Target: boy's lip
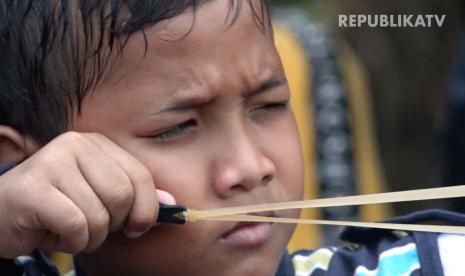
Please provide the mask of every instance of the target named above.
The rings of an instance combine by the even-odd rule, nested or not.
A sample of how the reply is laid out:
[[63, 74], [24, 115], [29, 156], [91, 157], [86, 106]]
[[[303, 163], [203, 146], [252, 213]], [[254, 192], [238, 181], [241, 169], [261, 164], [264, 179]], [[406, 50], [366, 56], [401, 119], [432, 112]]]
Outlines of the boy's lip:
[[[274, 224], [272, 223], [241, 222], [237, 222], [231, 227], [221, 235], [220, 240], [225, 243], [231, 245], [241, 247], [252, 247], [257, 246], [261, 244], [270, 238]], [[272, 217], [276, 216], [274, 212], [259, 212], [255, 213], [250, 213], [250, 215]]]

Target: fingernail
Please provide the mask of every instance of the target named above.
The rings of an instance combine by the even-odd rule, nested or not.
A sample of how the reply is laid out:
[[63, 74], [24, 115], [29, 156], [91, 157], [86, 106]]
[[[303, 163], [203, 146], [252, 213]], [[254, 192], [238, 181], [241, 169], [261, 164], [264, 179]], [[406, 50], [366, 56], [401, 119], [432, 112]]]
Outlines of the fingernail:
[[148, 231], [133, 231], [125, 229], [123, 231], [124, 233], [128, 238], [135, 239], [140, 237]]
[[156, 189], [158, 190], [156, 190], [159, 202], [164, 204], [171, 205], [175, 205], [176, 203], [176, 201], [173, 196], [169, 193], [165, 191]]

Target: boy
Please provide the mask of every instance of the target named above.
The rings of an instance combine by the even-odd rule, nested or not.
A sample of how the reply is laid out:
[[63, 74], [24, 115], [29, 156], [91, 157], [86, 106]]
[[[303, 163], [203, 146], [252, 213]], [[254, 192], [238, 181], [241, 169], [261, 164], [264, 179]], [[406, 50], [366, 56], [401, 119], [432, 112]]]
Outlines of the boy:
[[[5, 273], [54, 274], [52, 270], [36, 250], [32, 262], [11, 258], [39, 249], [66, 251], [75, 255], [76, 274], [82, 275], [295, 275], [328, 272], [337, 275], [369, 272], [356, 266], [361, 263], [374, 266], [382, 249], [398, 246], [416, 252], [412, 237], [400, 238], [389, 232], [372, 238], [370, 250], [319, 250], [311, 255], [305, 253], [291, 257], [283, 253], [294, 226], [263, 223], [196, 222], [183, 225], [152, 225], [158, 215], [158, 203], [172, 204], [177, 203], [196, 209], [205, 209], [250, 204], [296, 200], [301, 199], [303, 170], [297, 131], [288, 103], [290, 97], [283, 70], [274, 46], [265, 3], [258, 0], [244, 1], [31, 1], [2, 1], [0, 32], [1, 61], [0, 72], [0, 163], [17, 165], [0, 176], [0, 255]], [[296, 210], [260, 213], [265, 216], [298, 217]], [[413, 272], [420, 273], [419, 260], [412, 258]]]
[[[88, 275], [270, 275], [275, 272], [284, 249], [293, 231], [293, 226], [287, 225], [200, 222], [182, 226], [164, 225], [152, 227], [157, 215], [158, 202], [171, 203], [177, 202], [196, 209], [214, 208], [245, 204], [297, 200], [302, 194], [302, 162], [294, 119], [288, 106], [289, 92], [278, 56], [274, 48], [265, 6], [259, 0], [241, 3], [223, 1], [164, 1], [60, 1], [10, 1], [2, 6], [2, 70], [1, 163], [20, 164], [0, 177], [1, 227], [0, 239], [1, 257], [10, 258], [29, 253], [33, 248], [65, 251], [76, 254], [76, 261]], [[297, 217], [296, 210], [263, 215]]]

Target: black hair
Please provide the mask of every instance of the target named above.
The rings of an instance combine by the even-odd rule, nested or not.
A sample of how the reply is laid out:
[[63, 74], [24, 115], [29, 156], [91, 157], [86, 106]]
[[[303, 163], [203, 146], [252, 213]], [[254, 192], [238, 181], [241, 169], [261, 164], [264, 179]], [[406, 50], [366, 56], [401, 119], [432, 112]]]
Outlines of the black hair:
[[[7, 125], [43, 144], [69, 129], [74, 114], [80, 112], [82, 101], [105, 76], [113, 58], [121, 54], [130, 36], [141, 31], [145, 38], [144, 28], [154, 25], [163, 20], [172, 18], [191, 8], [194, 16], [198, 7], [209, 0], [31, 0], [0, 0], [0, 125]], [[263, 0], [258, 8], [253, 8], [254, 19], [263, 29], [268, 13], [268, 4]], [[239, 14], [242, 0], [223, 0], [230, 3], [230, 11], [225, 21], [232, 25]]]

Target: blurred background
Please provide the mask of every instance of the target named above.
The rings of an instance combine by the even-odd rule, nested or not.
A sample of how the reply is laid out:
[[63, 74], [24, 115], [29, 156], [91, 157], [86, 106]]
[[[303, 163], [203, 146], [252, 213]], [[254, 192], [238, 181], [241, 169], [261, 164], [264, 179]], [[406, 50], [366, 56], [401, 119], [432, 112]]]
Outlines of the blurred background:
[[[369, 90], [372, 106], [376, 139], [388, 190], [400, 190], [445, 185], [443, 168], [446, 148], [445, 140], [446, 99], [458, 52], [463, 32], [462, 1], [422, 0], [376, 0], [306, 0], [300, 1], [276, 0], [272, 2], [279, 9], [295, 6], [306, 12], [313, 22], [321, 24], [338, 45], [347, 43], [360, 59], [368, 74]], [[446, 14], [445, 24], [440, 28], [435, 27], [429, 28], [338, 28], [338, 14]], [[413, 206], [393, 206], [400, 211]], [[430, 205], [427, 201], [418, 205]]]
[[[304, 139], [308, 147], [310, 163], [316, 168], [310, 175], [312, 186], [317, 182], [318, 190], [306, 193], [310, 197], [320, 197], [355, 194], [373, 191], [391, 191], [465, 184], [465, 2], [457, 0], [349, 0], [272, 0], [275, 25], [286, 27], [301, 46], [309, 67], [307, 76], [310, 80], [308, 96], [298, 100], [309, 104], [310, 122], [300, 123], [300, 127], [311, 128]], [[352, 147], [339, 156], [329, 154], [322, 149], [332, 133], [320, 128], [319, 119], [323, 120], [318, 113], [326, 108], [320, 101], [317, 90], [325, 91], [326, 78], [322, 68], [330, 67], [331, 79], [336, 79], [340, 90], [345, 94], [345, 98], [331, 105], [332, 110], [345, 113], [346, 124], [333, 131], [348, 133]], [[351, 14], [404, 14], [423, 15], [427, 14], [446, 15], [443, 27], [392, 28], [372, 27], [345, 28], [338, 26], [338, 16]], [[441, 208], [464, 211], [465, 199], [429, 201], [393, 204], [386, 209], [368, 211], [380, 213], [371, 218], [377, 219], [387, 215], [400, 215], [427, 208]], [[328, 159], [335, 160], [355, 173], [347, 177], [344, 185], [353, 187], [346, 190], [341, 183], [333, 184], [325, 175], [324, 167]], [[355, 209], [347, 213], [325, 211], [325, 218], [356, 218], [364, 211]], [[364, 167], [361, 173], [359, 157], [365, 151], [373, 151], [363, 163], [375, 163], [374, 167]], [[285, 52], [297, 51], [291, 47], [278, 45], [284, 59], [300, 59]], [[292, 63], [286, 71], [288, 78], [305, 69], [292, 69]], [[356, 87], [362, 87], [364, 95], [362, 102], [353, 99], [360, 96]], [[375, 177], [363, 179], [363, 174], [373, 170]], [[327, 47], [326, 61], [321, 58], [319, 51]], [[325, 41], [319, 48], [315, 46], [322, 37]], [[368, 132], [361, 143], [360, 132]], [[360, 108], [364, 110], [362, 114], [356, 115]], [[336, 192], [331, 192], [331, 184], [335, 187]], [[278, 44], [283, 40], [278, 33]], [[369, 115], [368, 122], [360, 123]], [[374, 189], [361, 187], [375, 185]]]

